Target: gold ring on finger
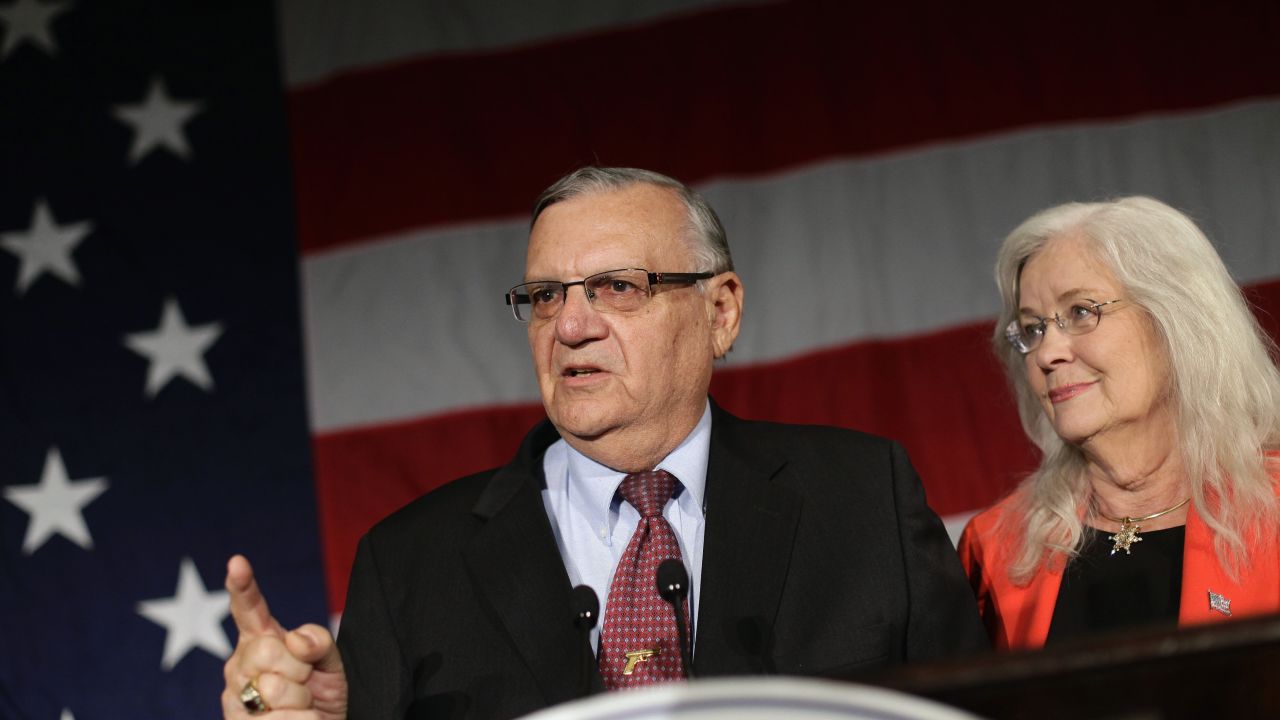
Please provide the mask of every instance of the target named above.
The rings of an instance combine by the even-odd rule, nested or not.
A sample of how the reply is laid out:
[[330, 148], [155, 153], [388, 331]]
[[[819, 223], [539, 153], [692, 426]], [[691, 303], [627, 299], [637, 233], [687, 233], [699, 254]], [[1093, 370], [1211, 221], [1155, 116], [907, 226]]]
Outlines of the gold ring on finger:
[[271, 709], [259, 691], [256, 685], [256, 679], [251, 679], [245, 684], [240, 693], [240, 699], [247, 711], [252, 715], [256, 715], [271, 711]]

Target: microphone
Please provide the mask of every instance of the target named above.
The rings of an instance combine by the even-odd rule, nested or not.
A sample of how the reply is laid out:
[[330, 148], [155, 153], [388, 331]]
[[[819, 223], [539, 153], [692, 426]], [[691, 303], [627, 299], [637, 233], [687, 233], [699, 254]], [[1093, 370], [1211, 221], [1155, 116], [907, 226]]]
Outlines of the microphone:
[[688, 594], [688, 575], [683, 563], [675, 559], [667, 559], [660, 564], [656, 573], [657, 588], [661, 597], [671, 604], [673, 608], [685, 679], [693, 679], [695, 675], [690, 653], [690, 643], [686, 635], [686, 627], [683, 615], [683, 603]]
[[592, 588], [586, 585], [578, 585], [571, 590], [571, 606], [573, 617], [573, 623], [580, 633], [582, 649], [581, 664], [581, 695], [585, 697], [592, 694], [591, 673], [592, 664], [595, 659], [590, 642], [590, 633], [597, 623], [599, 614], [599, 603], [598, 596]]

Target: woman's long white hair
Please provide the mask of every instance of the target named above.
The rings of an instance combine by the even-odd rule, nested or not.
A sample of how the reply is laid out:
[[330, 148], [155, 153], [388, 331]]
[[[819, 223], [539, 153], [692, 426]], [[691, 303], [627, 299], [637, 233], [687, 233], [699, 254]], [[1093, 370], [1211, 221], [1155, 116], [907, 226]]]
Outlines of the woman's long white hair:
[[1009, 572], [1012, 581], [1025, 584], [1044, 563], [1060, 563], [1078, 554], [1091, 505], [1083, 452], [1056, 435], [1027, 379], [1026, 359], [1005, 340], [1004, 327], [1019, 314], [1019, 277], [1025, 262], [1053, 237], [1080, 234], [1121, 284], [1125, 299], [1146, 311], [1167, 352], [1180, 451], [1189, 481], [1195, 510], [1213, 532], [1219, 561], [1234, 577], [1249, 564], [1251, 545], [1274, 541], [1279, 510], [1266, 452], [1280, 449], [1280, 373], [1275, 365], [1276, 347], [1259, 326], [1240, 291], [1207, 238], [1187, 216], [1165, 204], [1147, 197], [1128, 197], [1109, 202], [1059, 205], [1032, 216], [1009, 235], [998, 254], [995, 272], [1003, 306], [993, 342], [1012, 383], [1024, 429], [1044, 454], [1039, 467], [1015, 490], [1011, 508], [1000, 521], [1000, 528], [1017, 536]]

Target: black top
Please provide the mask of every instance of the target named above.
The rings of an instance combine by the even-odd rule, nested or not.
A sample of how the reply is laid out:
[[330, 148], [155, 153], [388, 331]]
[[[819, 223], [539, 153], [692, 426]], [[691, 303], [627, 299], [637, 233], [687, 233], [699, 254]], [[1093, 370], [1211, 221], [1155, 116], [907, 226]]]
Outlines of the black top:
[[1127, 556], [1123, 550], [1110, 554], [1114, 543], [1107, 538], [1113, 534], [1086, 526], [1084, 543], [1079, 556], [1067, 565], [1058, 595], [1046, 645], [1090, 634], [1136, 627], [1176, 627], [1180, 601], [1185, 530], [1182, 526], [1162, 530], [1140, 531], [1141, 542], [1133, 543]]

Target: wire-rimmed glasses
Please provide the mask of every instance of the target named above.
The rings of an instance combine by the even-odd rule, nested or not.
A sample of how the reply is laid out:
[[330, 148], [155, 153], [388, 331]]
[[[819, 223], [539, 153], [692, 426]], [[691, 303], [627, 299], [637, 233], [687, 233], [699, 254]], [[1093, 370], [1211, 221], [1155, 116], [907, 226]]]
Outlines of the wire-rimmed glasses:
[[1097, 327], [1103, 314], [1102, 307], [1124, 301], [1119, 299], [1100, 303], [1077, 303], [1070, 306], [1063, 315], [1055, 312], [1052, 317], [1041, 317], [1031, 316], [1013, 320], [1005, 327], [1005, 337], [1018, 352], [1025, 355], [1033, 351], [1041, 344], [1050, 321], [1063, 332], [1069, 335], [1082, 335], [1090, 332]]
[[628, 268], [597, 273], [578, 281], [566, 282], [547, 280], [533, 281], [514, 286], [507, 292], [505, 301], [511, 308], [516, 319], [521, 322], [539, 321], [553, 319], [562, 309], [569, 287], [582, 286], [588, 300], [597, 311], [609, 313], [624, 314], [639, 311], [652, 297], [654, 284], [687, 284], [714, 277], [715, 273], [709, 272], [687, 273], [664, 273], [635, 268]]

